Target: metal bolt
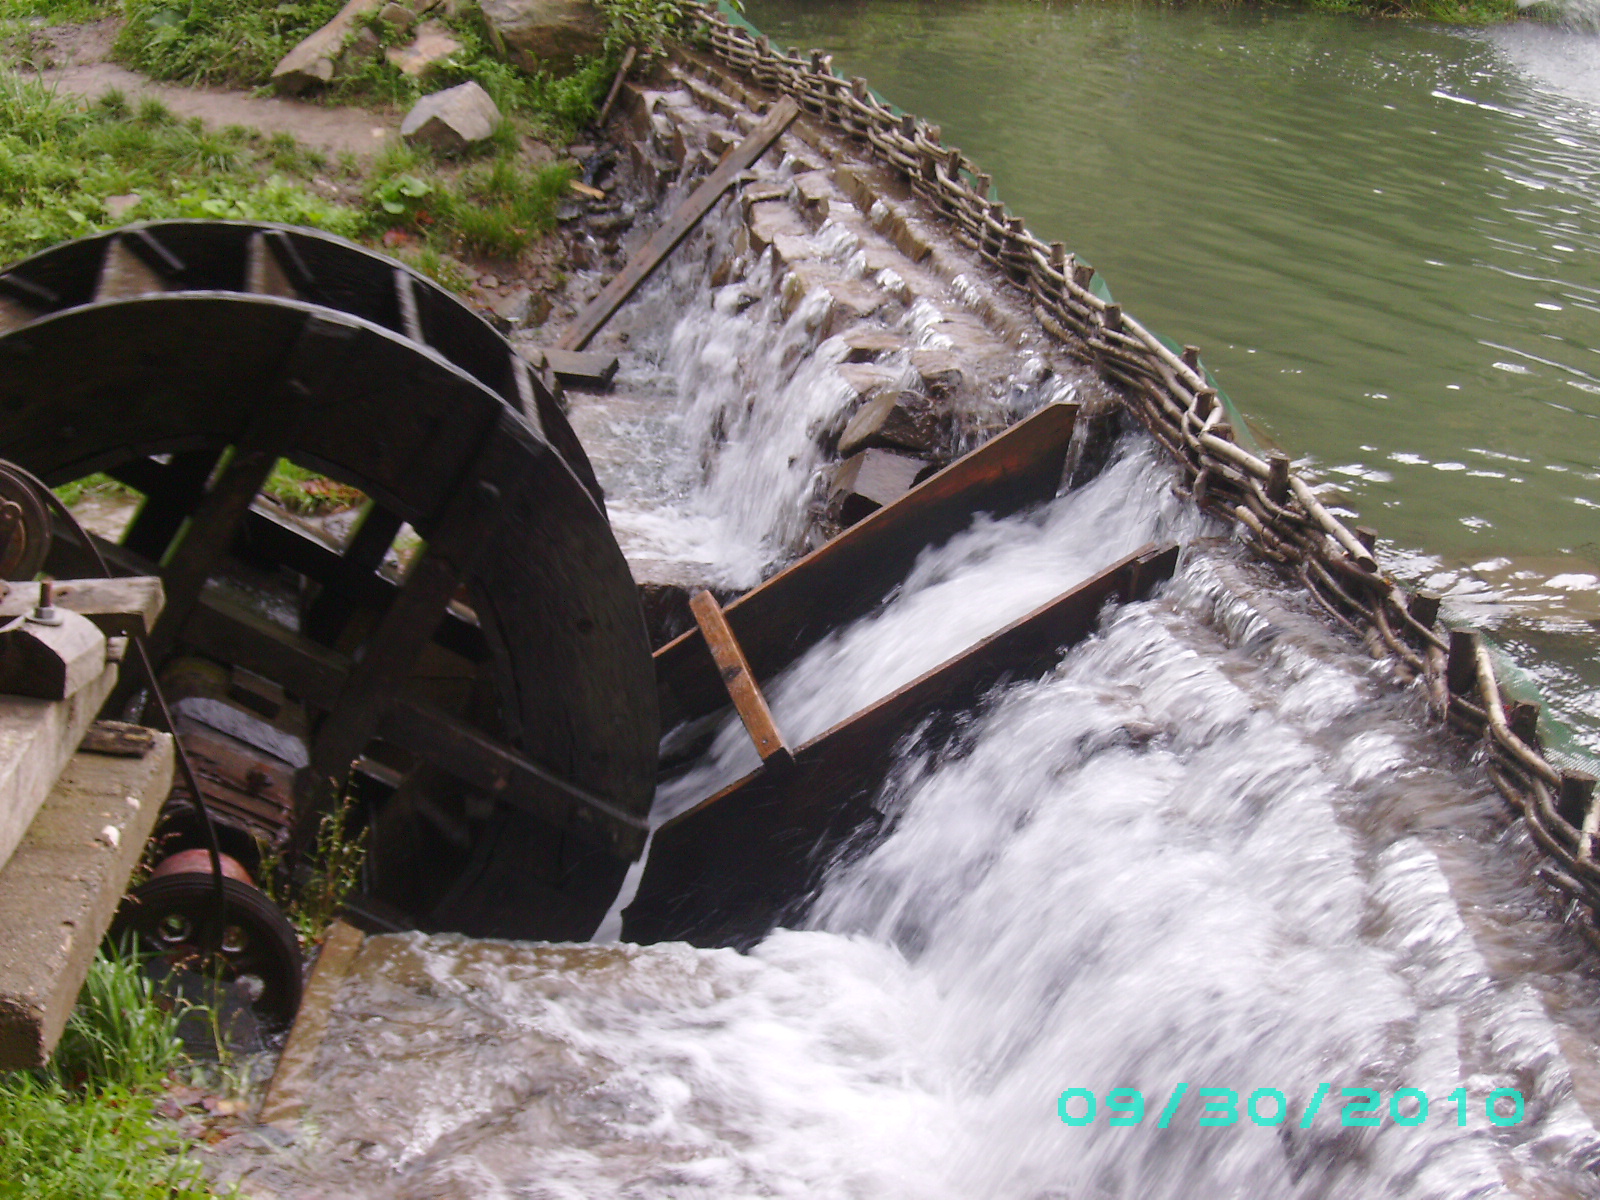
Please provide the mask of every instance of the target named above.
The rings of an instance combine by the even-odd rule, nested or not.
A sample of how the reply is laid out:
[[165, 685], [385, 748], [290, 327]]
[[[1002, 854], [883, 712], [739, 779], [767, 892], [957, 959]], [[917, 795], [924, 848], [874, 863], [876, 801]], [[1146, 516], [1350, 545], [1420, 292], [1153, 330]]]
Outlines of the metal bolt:
[[63, 615], [53, 606], [54, 592], [54, 581], [46, 580], [41, 582], [38, 603], [28, 620], [41, 625], [56, 626], [63, 624]]

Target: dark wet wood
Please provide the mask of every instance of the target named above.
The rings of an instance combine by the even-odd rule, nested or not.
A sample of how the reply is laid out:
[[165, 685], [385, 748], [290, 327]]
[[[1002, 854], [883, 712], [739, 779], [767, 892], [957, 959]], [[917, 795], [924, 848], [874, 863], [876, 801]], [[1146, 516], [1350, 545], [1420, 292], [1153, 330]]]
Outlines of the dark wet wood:
[[[1030, 416], [923, 482], [897, 502], [880, 509], [726, 607], [724, 615], [757, 680], [771, 677], [832, 629], [869, 611], [904, 577], [923, 548], [941, 543], [967, 526], [979, 511], [1002, 516], [1053, 497], [1059, 488], [1077, 412], [1075, 405], [1051, 405]], [[707, 714], [726, 704], [726, 691], [698, 630], [692, 630], [657, 650], [655, 660], [664, 727]]]
[[925, 718], [952, 715], [1004, 676], [1019, 676], [1042, 667], [1092, 631], [1106, 602], [1140, 597], [1174, 572], [1178, 550], [1149, 546], [1124, 559], [798, 748], [790, 771], [758, 770], [657, 829], [637, 897], [624, 914], [623, 939], [638, 942], [685, 940], [697, 945], [748, 947], [780, 923], [802, 912], [826, 868], [842, 853], [871, 843], [884, 819], [873, 797], [888, 772], [892, 748]]
[[142, 487], [120, 471], [112, 472], [115, 476], [143, 493], [147, 497], [123, 536], [122, 545], [155, 561], [161, 560], [185, 521], [196, 508], [217, 460], [216, 452], [205, 450], [174, 455], [165, 467], [151, 459], [136, 460], [128, 465], [144, 467]]
[[378, 590], [367, 585], [369, 578], [374, 578], [402, 525], [398, 516], [373, 504], [353, 532], [331, 576], [323, 580], [321, 592], [308, 608], [301, 626], [306, 636], [324, 644], [332, 645], [359, 602], [358, 597]]
[[238, 442], [232, 459], [195, 508], [187, 530], [162, 572], [166, 593], [166, 608], [149, 637], [149, 653], [158, 664], [170, 650], [207, 581], [224, 558], [246, 513], [278, 460], [291, 445], [310, 407], [312, 382], [325, 373], [334, 374], [353, 344], [354, 327], [320, 316], [308, 317], [280, 373], [274, 401], [259, 408]]
[[399, 689], [445, 616], [446, 609], [485, 548], [494, 541], [503, 513], [502, 502], [521, 485], [527, 465], [497, 424], [491, 432], [409, 572], [393, 602], [385, 612], [313, 743], [309, 770], [299, 792], [300, 816], [332, 800], [348, 775], [350, 765], [374, 735], [387, 707], [396, 699]]
[[131, 757], [142, 758], [155, 746], [155, 731], [139, 725], [111, 720], [98, 720], [91, 724], [79, 747], [80, 751], [119, 757]]
[[205, 590], [182, 631], [181, 641], [208, 657], [249, 670], [273, 680], [307, 705], [326, 711], [336, 704], [348, 679], [352, 664], [348, 657], [338, 654], [248, 609], [213, 587]]
[[381, 726], [383, 737], [496, 800], [591, 840], [630, 860], [642, 851], [648, 828], [645, 820], [627, 813], [550, 772], [511, 747], [505, 745], [436, 707], [419, 701], [405, 700], [387, 709]]
[[596, 296], [557, 342], [558, 350], [583, 350], [598, 331], [709, 212], [741, 173], [753, 165], [777, 140], [798, 115], [800, 110], [793, 100], [786, 97], [778, 101], [742, 142], [727, 153], [719, 165], [651, 236], [619, 274]]
[[776, 724], [742, 650], [714, 596], [704, 589], [691, 597], [690, 606], [702, 638], [719, 672], [728, 694], [763, 763], [769, 766], [786, 766], [792, 762], [793, 756]]

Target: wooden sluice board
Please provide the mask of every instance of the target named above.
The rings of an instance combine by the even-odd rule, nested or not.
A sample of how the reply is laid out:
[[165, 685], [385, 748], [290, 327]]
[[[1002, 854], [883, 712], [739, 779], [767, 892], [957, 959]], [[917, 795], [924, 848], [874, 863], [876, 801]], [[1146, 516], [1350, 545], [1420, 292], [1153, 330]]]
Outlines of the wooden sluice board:
[[1003, 675], [1037, 668], [1090, 634], [1105, 603], [1142, 598], [1177, 567], [1178, 547], [1148, 545], [797, 748], [787, 766], [765, 765], [657, 829], [637, 895], [623, 915], [623, 940], [638, 942], [684, 940], [697, 945], [748, 947], [804, 906], [835, 853], [848, 842], [873, 838], [884, 820], [872, 800], [889, 768], [889, 750], [923, 718], [968, 704]]
[[[922, 482], [897, 501], [878, 510], [727, 606], [722, 614], [757, 680], [772, 677], [833, 629], [868, 612], [902, 581], [922, 549], [941, 543], [966, 527], [979, 512], [1002, 516], [1053, 498], [1059, 488], [1078, 409], [1069, 403], [1046, 406]], [[662, 646], [654, 654], [662, 729], [715, 712], [729, 703], [729, 695], [698, 627]]]

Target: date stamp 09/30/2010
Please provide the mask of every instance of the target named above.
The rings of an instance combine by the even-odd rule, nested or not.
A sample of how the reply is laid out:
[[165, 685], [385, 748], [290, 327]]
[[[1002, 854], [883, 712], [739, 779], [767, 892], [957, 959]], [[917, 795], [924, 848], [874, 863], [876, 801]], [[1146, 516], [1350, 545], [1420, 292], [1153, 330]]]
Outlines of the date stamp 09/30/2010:
[[[1471, 1102], [1465, 1086], [1432, 1100], [1421, 1088], [1397, 1087], [1386, 1099], [1379, 1089], [1359, 1087], [1339, 1088], [1339, 1099], [1323, 1108], [1333, 1089], [1330, 1083], [1320, 1083], [1305, 1104], [1295, 1107], [1280, 1088], [1259, 1087], [1243, 1099], [1235, 1088], [1199, 1087], [1187, 1107], [1199, 1111], [1184, 1114], [1202, 1127], [1228, 1127], [1247, 1122], [1262, 1127], [1280, 1126], [1291, 1121], [1301, 1129], [1310, 1129], [1320, 1115], [1345, 1127], [1378, 1126], [1385, 1123], [1415, 1127], [1428, 1121], [1433, 1106], [1437, 1119], [1464, 1127], [1477, 1105]], [[1060, 1120], [1070, 1126], [1087, 1126], [1099, 1120], [1110, 1126], [1137, 1126], [1144, 1122], [1148, 1111], [1143, 1091], [1135, 1088], [1109, 1088], [1099, 1100], [1091, 1089], [1069, 1088], [1056, 1101]], [[1482, 1102], [1483, 1115], [1495, 1126], [1511, 1126], [1523, 1121], [1525, 1100], [1518, 1089], [1500, 1088], [1489, 1092]], [[1157, 1129], [1169, 1129], [1191, 1091], [1189, 1083], [1176, 1083], [1155, 1120]]]

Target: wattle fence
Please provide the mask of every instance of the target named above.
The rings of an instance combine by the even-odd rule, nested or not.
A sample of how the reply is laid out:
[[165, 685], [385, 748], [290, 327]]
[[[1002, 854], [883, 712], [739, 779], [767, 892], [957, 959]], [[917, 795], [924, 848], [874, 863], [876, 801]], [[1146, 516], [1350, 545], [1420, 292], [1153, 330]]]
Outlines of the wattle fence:
[[1600, 820], [1592, 775], [1552, 764], [1540, 741], [1540, 706], [1507, 699], [1484, 638], [1474, 632], [1446, 629], [1438, 622], [1439, 596], [1406, 590], [1380, 571], [1374, 553], [1376, 532], [1347, 525], [1327, 509], [1282, 453], [1259, 454], [1241, 445], [1195, 347], [1175, 348], [1122, 310], [1088, 265], [1077, 262], [1061, 243], [1045, 244], [989, 195], [991, 181], [959, 149], [942, 144], [939, 127], [885, 105], [861, 79], [835, 75], [829, 55], [779, 51], [728, 11], [707, 3], [702, 8], [710, 53], [736, 81], [795, 99], [806, 114], [854, 142], [863, 155], [895, 173], [972, 249], [1026, 294], [1039, 325], [1072, 357], [1092, 367], [1119, 393], [1127, 409], [1172, 454], [1195, 501], [1238, 522], [1255, 553], [1295, 576], [1330, 617], [1378, 655], [1391, 656], [1402, 678], [1419, 681], [1437, 718], [1479, 744], [1490, 777], [1552, 860], [1540, 869], [1549, 882], [1573, 898], [1572, 921], [1599, 947], [1600, 865], [1594, 859]]

